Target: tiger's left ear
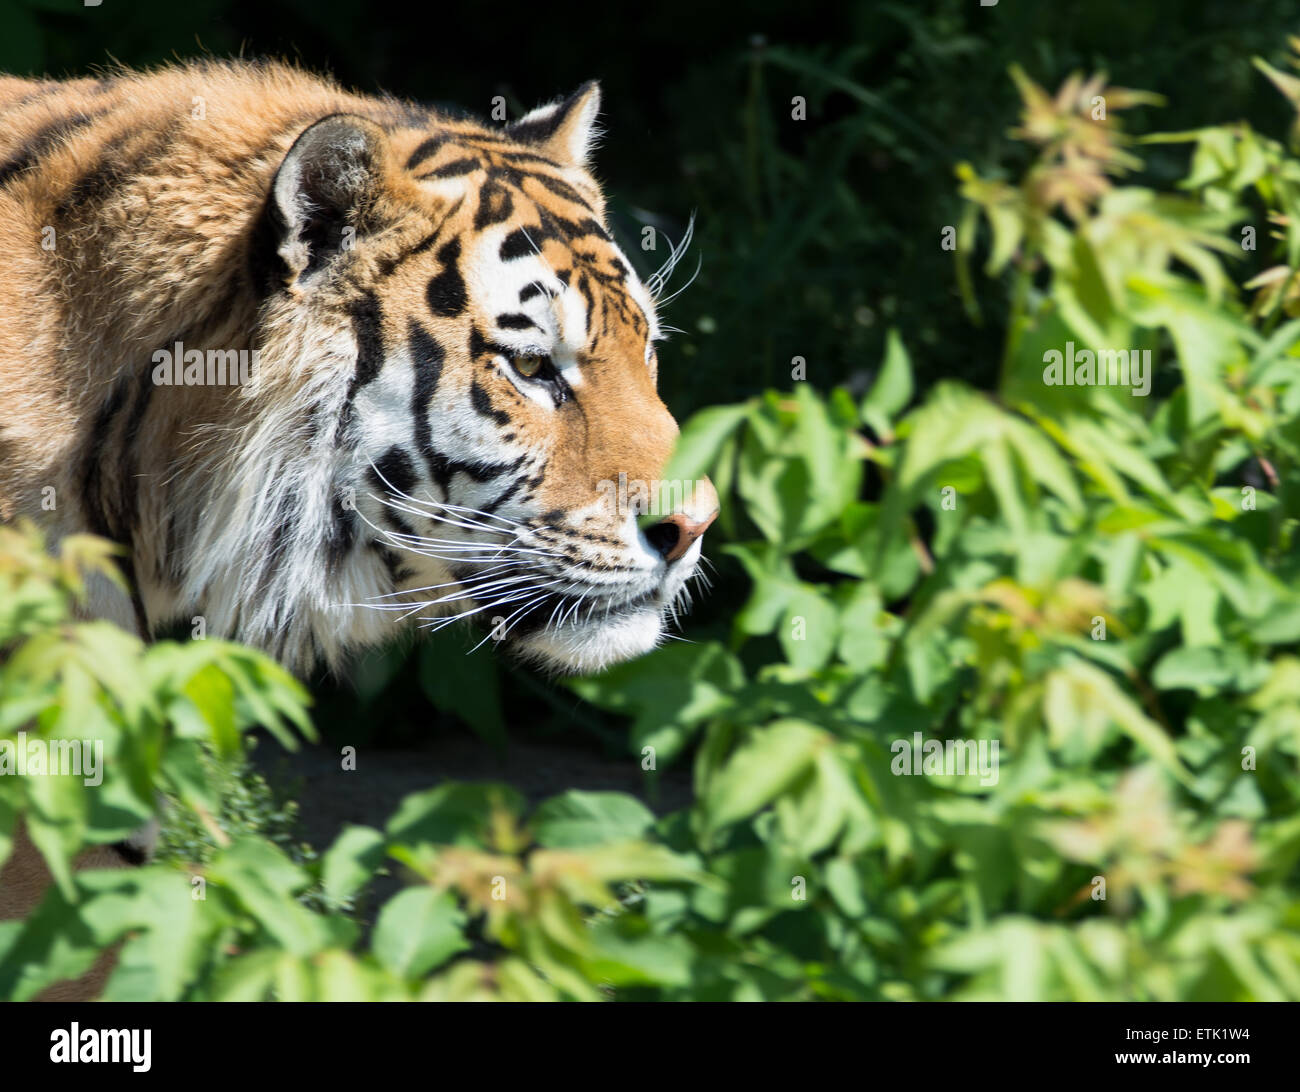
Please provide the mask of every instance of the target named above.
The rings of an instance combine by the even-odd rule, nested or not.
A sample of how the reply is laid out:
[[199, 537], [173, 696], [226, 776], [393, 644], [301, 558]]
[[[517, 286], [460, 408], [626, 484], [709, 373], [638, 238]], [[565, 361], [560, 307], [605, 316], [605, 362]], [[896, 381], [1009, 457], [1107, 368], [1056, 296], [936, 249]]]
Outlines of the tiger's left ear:
[[358, 116], [337, 113], [306, 127], [286, 154], [273, 180], [268, 210], [277, 235], [277, 250], [291, 284], [308, 277], [351, 248], [357, 236], [370, 228], [374, 201], [386, 172], [387, 138], [378, 124]]
[[597, 121], [601, 100], [599, 83], [589, 80], [566, 99], [537, 108], [507, 127], [507, 133], [518, 142], [536, 146], [541, 153], [565, 165], [586, 168], [590, 155], [601, 134]]

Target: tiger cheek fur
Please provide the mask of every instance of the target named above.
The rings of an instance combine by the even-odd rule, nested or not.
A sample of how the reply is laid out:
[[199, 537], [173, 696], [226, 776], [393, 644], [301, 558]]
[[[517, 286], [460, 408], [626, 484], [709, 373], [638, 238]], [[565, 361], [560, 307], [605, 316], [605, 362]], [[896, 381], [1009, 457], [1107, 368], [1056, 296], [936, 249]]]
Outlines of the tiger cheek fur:
[[[202, 616], [207, 632], [262, 646], [299, 671], [391, 639], [404, 626], [481, 622], [483, 637], [556, 671], [588, 671], [654, 648], [692, 573], [718, 500], [707, 480], [681, 492], [658, 529], [641, 530], [626, 485], [655, 483], [678, 430], [656, 392], [656, 305], [605, 227], [603, 196], [586, 167], [600, 101], [594, 84], [503, 129], [448, 117], [396, 100], [356, 96], [287, 66], [213, 63], [59, 84], [0, 79], [0, 512], [0, 517], [33, 516], [59, 535], [88, 529], [127, 547], [135, 597], [99, 587], [96, 610], [146, 632]], [[159, 359], [198, 352], [210, 364], [205, 382], [160, 382]], [[253, 361], [236, 384], [211, 382], [212, 353]]]

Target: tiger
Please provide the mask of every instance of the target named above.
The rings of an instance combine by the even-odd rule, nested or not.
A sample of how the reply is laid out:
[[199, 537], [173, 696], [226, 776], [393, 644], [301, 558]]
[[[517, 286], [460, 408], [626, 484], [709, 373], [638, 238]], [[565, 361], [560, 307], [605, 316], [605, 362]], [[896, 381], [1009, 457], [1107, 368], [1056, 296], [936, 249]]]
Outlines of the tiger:
[[[661, 275], [642, 280], [614, 239], [590, 160], [600, 134], [600, 89], [595, 81], [502, 125], [384, 95], [361, 95], [285, 62], [206, 60], [62, 81], [0, 77], [0, 521], [33, 520], [51, 541], [87, 532], [119, 544], [125, 581], [93, 580], [88, 611], [150, 640], [176, 627], [257, 647], [302, 676], [322, 665], [332, 671], [418, 627], [481, 623], [494, 647], [551, 673], [594, 672], [654, 649], [686, 600], [719, 499], [707, 477], [671, 492], [671, 504], [626, 503], [631, 483], [656, 483], [680, 431], [658, 393]], [[21, 837], [0, 878], [0, 918], [25, 916], [50, 881], [38, 854]], [[91, 851], [81, 865], [140, 862], [149, 837]], [[93, 996], [112, 960], [106, 961], [62, 996]]]
[[707, 478], [672, 493], [672, 509], [649, 521], [620, 484], [658, 481], [680, 430], [657, 392], [661, 327], [653, 294], [614, 240], [589, 158], [599, 137], [600, 87], [594, 82], [501, 126], [387, 96], [363, 96], [286, 63], [202, 60], [142, 73], [120, 70], [68, 82], [0, 78], [0, 519], [34, 518], [55, 538], [87, 531], [122, 545], [129, 595], [104, 580], [94, 585], [91, 610], [148, 638], [178, 624], [261, 648], [299, 674], [319, 664], [334, 668], [414, 627], [482, 620], [495, 646], [551, 672], [592, 672], [654, 649], [685, 598], [719, 500]]

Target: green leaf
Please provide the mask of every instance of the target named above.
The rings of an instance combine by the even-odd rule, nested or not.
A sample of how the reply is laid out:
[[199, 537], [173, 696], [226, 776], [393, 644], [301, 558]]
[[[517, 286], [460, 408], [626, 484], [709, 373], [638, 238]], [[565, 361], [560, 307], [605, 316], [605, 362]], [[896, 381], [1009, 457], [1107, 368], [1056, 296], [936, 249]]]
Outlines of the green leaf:
[[388, 823], [385, 831], [391, 840], [409, 845], [439, 845], [479, 846], [487, 839], [495, 810], [500, 809], [516, 815], [523, 809], [523, 797], [510, 786], [489, 783], [477, 784], [448, 783], [405, 797]]
[[372, 943], [374, 953], [384, 967], [394, 974], [404, 978], [419, 978], [470, 946], [462, 933], [467, 920], [453, 895], [422, 886], [408, 889], [398, 894], [385, 905], [379, 914]]
[[322, 863], [322, 882], [327, 895], [337, 902], [349, 899], [367, 883], [384, 859], [386, 847], [385, 837], [374, 828], [348, 824], [324, 855]]
[[825, 665], [833, 652], [838, 634], [838, 612], [827, 594], [810, 585], [800, 584], [792, 587], [785, 599], [785, 615], [778, 633], [778, 638], [788, 661], [798, 667], [811, 671], [819, 670]]
[[703, 801], [702, 812], [708, 831], [717, 831], [752, 814], [768, 804], [810, 772], [818, 749], [825, 739], [824, 734], [813, 726], [797, 720], [783, 720], [752, 731], [709, 786]]
[[178, 739], [172, 742], [165, 752], [161, 765], [161, 772], [177, 796], [191, 807], [204, 809], [214, 815], [220, 811], [220, 805], [211, 784], [201, 745], [193, 740]]
[[532, 817], [531, 826], [538, 844], [552, 848], [565, 848], [591, 846], [639, 839], [655, 823], [655, 815], [635, 798], [622, 793], [572, 790], [541, 804]]
[[591, 931], [592, 955], [584, 960], [584, 972], [592, 981], [606, 981], [618, 987], [650, 985], [684, 987], [690, 982], [694, 948], [686, 936], [663, 936], [629, 935], [625, 928], [616, 923], [600, 923]]
[[680, 753], [702, 722], [732, 706], [746, 677], [739, 661], [719, 643], [710, 641], [696, 644], [672, 643], [636, 661], [614, 666], [596, 677], [572, 680], [569, 685], [578, 695], [606, 709], [633, 716], [632, 747], [639, 752], [652, 747], [659, 763], [667, 763]]
[[750, 403], [711, 407], [694, 414], [683, 427], [663, 476], [666, 481], [694, 481], [705, 477], [711, 470], [725, 444], [744, 423], [754, 409]]
[[1190, 774], [1177, 756], [1172, 739], [1161, 726], [1148, 717], [1130, 697], [1124, 693], [1109, 673], [1082, 661], [1074, 660], [1065, 667], [1051, 673], [1047, 680], [1043, 713], [1055, 737], [1064, 740], [1078, 733], [1090, 737], [1110, 723], [1115, 724], [1178, 779], [1186, 783], [1190, 780]]
[[865, 582], [854, 582], [840, 609], [838, 655], [849, 666], [861, 670], [877, 666], [887, 647], [887, 641], [881, 631], [881, 616], [883, 605], [878, 591], [872, 584]]
[[331, 942], [331, 935], [324, 922], [298, 903], [293, 896], [307, 885], [308, 880], [302, 869], [269, 843], [251, 839], [241, 839], [219, 853], [210, 864], [208, 872], [209, 886], [227, 889], [250, 916], [260, 924], [275, 943], [296, 955], [311, 955]]
[[890, 424], [911, 399], [914, 390], [911, 361], [898, 331], [892, 327], [887, 334], [884, 360], [879, 374], [871, 389], [863, 399], [860, 409], [863, 420], [879, 434], [886, 435], [892, 431]]

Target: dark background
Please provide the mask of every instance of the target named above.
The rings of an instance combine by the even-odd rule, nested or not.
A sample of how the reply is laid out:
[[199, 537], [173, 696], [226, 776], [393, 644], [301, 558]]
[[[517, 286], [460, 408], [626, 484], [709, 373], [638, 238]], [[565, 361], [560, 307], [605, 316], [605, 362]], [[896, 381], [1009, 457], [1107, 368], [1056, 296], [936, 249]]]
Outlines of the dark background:
[[[667, 252], [641, 253], [640, 227], [650, 223], [675, 240], [696, 216], [696, 240], [673, 282], [680, 287], [700, 263], [695, 284], [666, 309], [665, 321], [681, 330], [661, 351], [663, 395], [679, 419], [707, 404], [744, 399], [768, 387], [789, 388], [791, 358], [803, 357], [814, 386], [864, 388], [874, 371], [888, 327], [899, 327], [925, 382], [947, 375], [991, 382], [1000, 331], [973, 327], [958, 302], [950, 255], [937, 245], [942, 228], [959, 220], [953, 166], [966, 159], [983, 175], [1017, 161], [1006, 131], [1018, 100], [1006, 69], [1014, 60], [1051, 90], [1072, 70], [1108, 69], [1114, 83], [1163, 93], [1165, 107], [1133, 112], [1133, 128], [1175, 130], [1249, 117], [1273, 135], [1287, 127], [1286, 104], [1248, 64], [1255, 53], [1280, 63], [1288, 33], [1300, 29], [1296, 0], [1003, 0], [989, 8], [974, 0], [910, 2], [598, 5], [390, 5], [369, 0], [105, 0], [97, 8], [68, 0], [0, 0], [0, 72], [70, 77], [116, 62], [140, 67], [200, 55], [288, 58], [354, 87], [489, 113], [492, 96], [504, 94], [512, 117], [596, 77], [603, 83], [607, 136], [596, 160], [626, 249], [651, 272]], [[318, 709], [324, 728], [394, 744], [470, 727], [490, 738], [584, 734], [616, 752], [625, 746], [619, 725], [554, 684], [483, 654], [467, 658], [451, 692], [423, 666], [466, 645], [465, 635], [448, 635], [446, 648], [417, 657], [400, 648], [365, 662], [347, 683], [317, 680]], [[718, 589], [687, 623], [695, 635], [726, 633], [746, 584], [714, 543]], [[1183, 149], [1151, 148], [1144, 153], [1153, 176], [1171, 177], [1182, 165]], [[807, 99], [807, 121], [791, 120], [791, 98]]]

